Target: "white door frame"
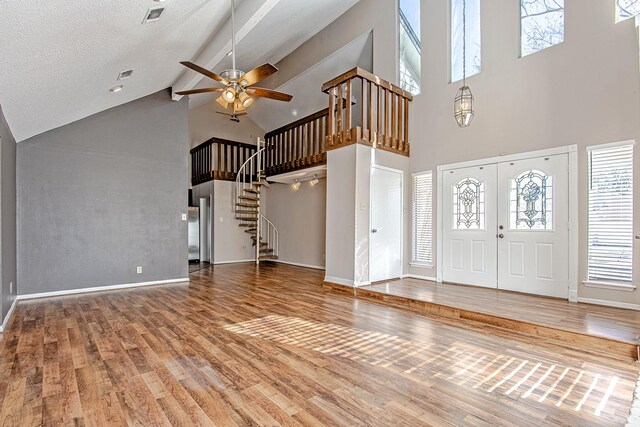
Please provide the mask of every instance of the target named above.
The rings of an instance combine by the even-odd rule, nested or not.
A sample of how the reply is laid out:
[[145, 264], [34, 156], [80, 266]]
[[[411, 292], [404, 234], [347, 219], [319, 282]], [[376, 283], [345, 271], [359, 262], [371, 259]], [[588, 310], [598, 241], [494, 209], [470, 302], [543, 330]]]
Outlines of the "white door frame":
[[568, 187], [569, 198], [568, 202], [569, 238], [568, 245], [569, 249], [568, 260], [569, 265], [568, 288], [569, 301], [578, 302], [578, 247], [578, 159], [577, 144], [559, 147], [475, 160], [437, 166], [437, 208], [436, 229], [437, 249], [436, 247], [437, 264], [436, 277], [438, 282], [442, 282], [443, 258], [443, 244], [442, 237], [443, 233], [442, 224], [443, 207], [442, 200], [443, 196], [442, 191], [443, 173], [448, 170], [489, 164], [506, 162], [562, 154], [568, 154]]
[[405, 220], [404, 197], [404, 171], [402, 170], [376, 164], [372, 164], [370, 174], [369, 199], [369, 218], [368, 241], [368, 258], [369, 262], [368, 281], [367, 283], [362, 283], [356, 286], [361, 286], [370, 284], [371, 272], [371, 258], [372, 250], [371, 237], [372, 221], [371, 223], [372, 215], [372, 206], [373, 190], [372, 179], [374, 169], [386, 170], [392, 172], [400, 174], [401, 186], [401, 197], [400, 199], [401, 215], [402, 220], [400, 226], [401, 231], [400, 240], [401, 244], [400, 245], [401, 249], [400, 253], [401, 277], [404, 272], [404, 224]]

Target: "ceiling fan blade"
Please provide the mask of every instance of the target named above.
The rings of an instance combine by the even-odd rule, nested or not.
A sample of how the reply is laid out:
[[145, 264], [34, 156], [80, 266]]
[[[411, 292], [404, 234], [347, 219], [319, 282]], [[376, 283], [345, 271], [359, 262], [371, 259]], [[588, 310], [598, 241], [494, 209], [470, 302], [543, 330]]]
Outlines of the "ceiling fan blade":
[[177, 95], [186, 95], [204, 93], [215, 92], [224, 90], [224, 88], [201, 88], [203, 89], [198, 89], [183, 91], [176, 92]]
[[241, 85], [246, 87], [254, 84], [268, 77], [279, 70], [274, 66], [272, 64], [266, 63], [249, 71], [242, 76], [239, 81]]
[[275, 91], [268, 89], [256, 87], [246, 88], [247, 93], [254, 96], [272, 99], [280, 101], [288, 102], [292, 100], [292, 95], [287, 94]]
[[228, 85], [229, 83], [227, 80], [216, 74], [210, 71], [191, 62], [187, 61], [182, 61], [181, 64], [199, 73], [204, 75], [225, 85]]

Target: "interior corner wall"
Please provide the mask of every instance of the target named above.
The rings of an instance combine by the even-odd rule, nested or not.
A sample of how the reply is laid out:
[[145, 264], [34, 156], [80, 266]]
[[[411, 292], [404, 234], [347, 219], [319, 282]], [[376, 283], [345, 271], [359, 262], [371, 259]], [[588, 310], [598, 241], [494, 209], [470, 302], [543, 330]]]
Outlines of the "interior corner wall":
[[273, 183], [266, 191], [266, 205], [265, 214], [279, 231], [279, 261], [323, 269], [325, 265], [326, 204], [326, 179], [320, 179], [318, 184], [311, 186], [309, 182], [301, 182], [300, 188], [294, 189], [289, 184]]
[[[579, 298], [640, 304], [640, 288], [633, 292], [588, 288], [581, 285], [587, 274], [587, 146], [619, 141], [640, 139], [640, 94], [638, 34], [633, 18], [616, 24], [613, 1], [592, 1], [586, 6], [584, 0], [565, 0], [565, 42], [523, 58], [519, 57], [520, 37], [519, 2], [482, 1], [481, 5], [482, 27], [482, 72], [466, 80], [475, 97], [475, 117], [470, 127], [462, 129], [457, 126], [452, 114], [453, 100], [461, 82], [449, 83], [448, 48], [448, 1], [422, 2], [421, 18], [422, 50], [422, 94], [415, 97], [410, 107], [411, 172], [432, 170], [434, 174], [434, 190], [438, 188], [436, 167], [440, 165], [562, 146], [577, 144], [578, 148], [579, 244]], [[640, 251], [636, 243], [634, 254], [634, 283], [640, 283]], [[435, 268], [429, 269], [407, 266], [412, 274], [436, 277]], [[634, 175], [640, 178], [640, 145], [635, 146]], [[434, 255], [437, 247], [437, 200], [434, 191]], [[634, 212], [640, 212], [640, 197], [635, 197]], [[640, 179], [635, 179], [635, 194], [639, 195]], [[635, 223], [635, 234], [640, 225]]]
[[[187, 223], [180, 218], [187, 208], [188, 110], [187, 101], [173, 102], [169, 91], [165, 90], [94, 115], [36, 136], [18, 144], [17, 163], [18, 207], [18, 273], [20, 295], [142, 282], [187, 278]], [[143, 266], [143, 274], [136, 274], [136, 266]]]
[[[0, 194], [1, 198], [0, 211], [0, 273], [1, 323], [3, 322], [15, 298], [17, 291], [17, 266], [16, 261], [17, 257], [16, 230], [16, 142], [0, 107]], [[11, 283], [13, 283], [13, 291], [11, 292]]]
[[354, 285], [355, 259], [355, 241], [356, 231], [355, 226], [356, 208], [355, 204], [356, 196], [356, 175], [354, 166], [356, 162], [356, 144], [327, 152], [326, 209], [326, 255], [325, 276], [327, 281], [348, 285]]
[[235, 219], [235, 201], [233, 198], [234, 194], [235, 182], [217, 180], [213, 182], [214, 189], [213, 200], [213, 207], [214, 215], [212, 219], [213, 237], [213, 249], [214, 263], [221, 263], [255, 261], [255, 248], [252, 244], [251, 234], [245, 233], [245, 228], [239, 226], [240, 221]]
[[189, 140], [191, 149], [213, 137], [251, 144], [256, 144], [256, 137], [264, 138], [265, 131], [261, 128], [247, 116], [240, 117], [240, 122], [231, 122], [228, 116], [217, 113], [219, 106], [213, 101], [206, 104], [190, 109], [188, 115], [189, 119]]

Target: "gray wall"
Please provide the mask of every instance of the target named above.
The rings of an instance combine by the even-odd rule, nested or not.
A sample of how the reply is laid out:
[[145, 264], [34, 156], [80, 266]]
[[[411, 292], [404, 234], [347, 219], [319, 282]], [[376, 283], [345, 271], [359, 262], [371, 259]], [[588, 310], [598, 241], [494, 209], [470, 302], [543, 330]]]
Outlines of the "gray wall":
[[[186, 212], [187, 200], [188, 120], [187, 101], [173, 102], [168, 91], [162, 91], [34, 137], [18, 144], [18, 276], [20, 280], [20, 294], [26, 294], [188, 277], [186, 223], [181, 220], [181, 214]], [[136, 266], [143, 266], [143, 274], [136, 274]]]
[[[453, 99], [462, 82], [449, 83], [448, 46], [447, 2], [421, 2], [422, 72], [423, 94], [415, 97], [410, 110], [411, 172], [433, 170], [435, 189], [438, 185], [436, 171], [438, 165], [497, 156], [501, 153], [511, 154], [574, 144], [578, 145], [579, 247], [579, 279], [578, 298], [640, 304], [640, 291], [631, 292], [585, 287], [581, 282], [587, 278], [587, 146], [625, 140], [640, 139], [640, 94], [638, 35], [633, 18], [616, 24], [613, 2], [597, 1], [567, 0], [565, 4], [565, 41], [558, 45], [523, 58], [519, 58], [519, 7], [517, 2], [486, 1], [481, 3], [483, 20], [482, 31], [482, 72], [466, 80], [475, 97], [476, 114], [471, 127], [459, 129], [452, 115]], [[640, 251], [637, 244], [634, 251], [634, 284], [640, 283]], [[435, 268], [408, 266], [409, 273], [426, 276], [436, 276]], [[640, 219], [640, 185], [635, 180], [635, 217]], [[635, 146], [634, 176], [640, 176], [640, 150]], [[437, 218], [437, 200], [434, 193], [433, 208], [433, 224], [435, 233]], [[640, 233], [640, 223], [636, 220], [635, 233]], [[434, 254], [438, 236], [434, 233]]]
[[[1, 287], [0, 288], [2, 321], [4, 319], [15, 297], [17, 284], [16, 253], [16, 143], [0, 107], [0, 157], [1, 161], [0, 170], [0, 193], [1, 197], [0, 214], [0, 254]], [[10, 283], [14, 283], [13, 293], [10, 293]]]
[[309, 182], [301, 182], [300, 188], [294, 190], [289, 184], [273, 183], [267, 190], [263, 189], [264, 195], [260, 200], [266, 200], [265, 214], [273, 223], [279, 231], [279, 261], [304, 265], [324, 269], [325, 261], [326, 202], [326, 181], [323, 177], [316, 186], [311, 186]]

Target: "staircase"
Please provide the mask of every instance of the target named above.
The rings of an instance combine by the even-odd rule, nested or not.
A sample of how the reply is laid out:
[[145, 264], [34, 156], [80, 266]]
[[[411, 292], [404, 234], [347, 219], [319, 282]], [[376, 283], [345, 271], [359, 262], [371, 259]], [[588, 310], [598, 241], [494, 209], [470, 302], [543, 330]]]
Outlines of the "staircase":
[[261, 213], [260, 204], [260, 196], [261, 188], [269, 186], [266, 177], [265, 169], [266, 161], [264, 142], [258, 139], [258, 150], [244, 162], [237, 172], [234, 198], [235, 206], [235, 218], [239, 221], [239, 225], [250, 237], [255, 248], [255, 257], [257, 265], [262, 261], [272, 261], [278, 258], [279, 236], [278, 230], [270, 220]]

